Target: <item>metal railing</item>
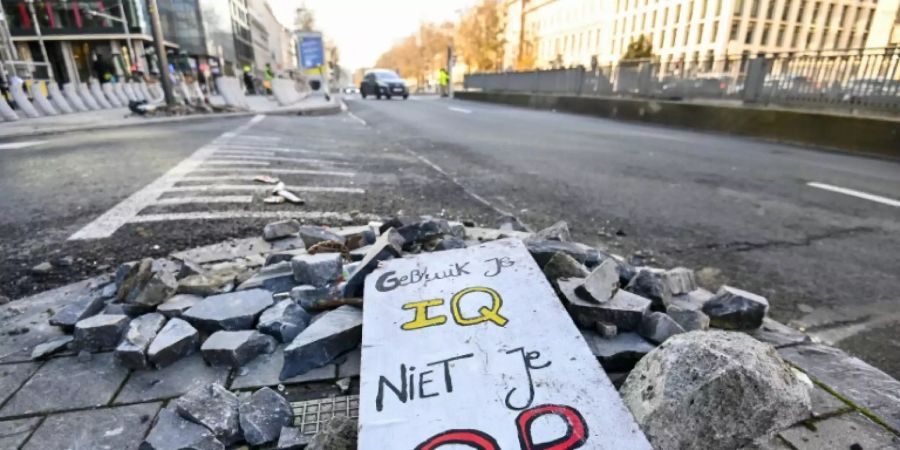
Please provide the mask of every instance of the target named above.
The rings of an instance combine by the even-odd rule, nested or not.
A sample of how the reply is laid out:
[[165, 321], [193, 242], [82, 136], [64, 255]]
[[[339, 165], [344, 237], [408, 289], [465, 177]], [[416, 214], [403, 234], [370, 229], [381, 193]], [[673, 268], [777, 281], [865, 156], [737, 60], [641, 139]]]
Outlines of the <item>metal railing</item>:
[[746, 104], [872, 112], [882, 114], [900, 114], [900, 48], [849, 51], [759, 55], [738, 55], [716, 58], [662, 61], [648, 60], [628, 61], [587, 69], [581, 67], [538, 71], [470, 74], [465, 77], [465, 89], [497, 92], [520, 92], [588, 96], [608, 96], [650, 98], [681, 101], [718, 101], [737, 105]]

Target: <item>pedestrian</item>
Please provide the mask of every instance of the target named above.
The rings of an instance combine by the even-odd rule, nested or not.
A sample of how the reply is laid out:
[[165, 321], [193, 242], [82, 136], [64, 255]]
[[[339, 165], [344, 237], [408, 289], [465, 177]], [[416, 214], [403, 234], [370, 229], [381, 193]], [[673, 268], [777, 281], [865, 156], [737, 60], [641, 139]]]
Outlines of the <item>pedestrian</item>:
[[264, 73], [264, 88], [267, 94], [272, 94], [272, 81], [274, 78], [274, 72], [272, 68], [270, 63], [266, 63]]
[[253, 77], [251, 73], [252, 69], [250, 65], [248, 64], [243, 66], [243, 78], [245, 86], [246, 91], [248, 95], [253, 95], [256, 93], [255, 90]]
[[449, 74], [446, 69], [442, 67], [439, 73], [439, 77], [440, 93], [441, 97], [447, 97], [449, 94]]

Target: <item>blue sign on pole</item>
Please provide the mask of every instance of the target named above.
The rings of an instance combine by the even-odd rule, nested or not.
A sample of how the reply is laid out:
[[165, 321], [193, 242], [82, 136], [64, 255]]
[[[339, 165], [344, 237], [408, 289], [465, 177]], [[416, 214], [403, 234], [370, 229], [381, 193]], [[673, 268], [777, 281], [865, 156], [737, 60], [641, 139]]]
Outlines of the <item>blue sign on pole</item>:
[[310, 69], [319, 67], [324, 65], [324, 53], [323, 44], [321, 36], [302, 36], [298, 45], [299, 49], [301, 66], [304, 69]]

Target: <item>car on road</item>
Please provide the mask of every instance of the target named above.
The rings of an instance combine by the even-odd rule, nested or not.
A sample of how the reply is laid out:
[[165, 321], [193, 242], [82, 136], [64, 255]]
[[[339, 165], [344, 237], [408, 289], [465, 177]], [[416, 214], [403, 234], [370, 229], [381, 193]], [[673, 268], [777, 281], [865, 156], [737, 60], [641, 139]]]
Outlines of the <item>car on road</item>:
[[394, 71], [385, 69], [373, 69], [366, 72], [360, 85], [360, 93], [363, 99], [370, 95], [375, 96], [377, 100], [383, 98], [390, 99], [394, 96], [402, 97], [404, 100], [408, 98], [409, 92], [404, 80]]

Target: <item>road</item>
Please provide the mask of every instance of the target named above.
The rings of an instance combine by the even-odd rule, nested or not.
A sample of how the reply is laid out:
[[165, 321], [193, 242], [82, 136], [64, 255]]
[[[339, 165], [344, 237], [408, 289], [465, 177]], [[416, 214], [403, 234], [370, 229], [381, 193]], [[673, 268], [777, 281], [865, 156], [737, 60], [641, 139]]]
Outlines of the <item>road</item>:
[[[900, 206], [900, 164], [727, 136], [478, 103], [414, 97], [407, 101], [348, 100], [349, 113], [325, 117], [272, 117], [58, 135], [26, 148], [0, 150], [0, 191], [0, 221], [1, 291], [11, 297], [112, 267], [121, 261], [260, 232], [261, 225], [280, 214], [303, 212], [305, 221], [317, 223], [364, 222], [375, 215], [438, 214], [490, 224], [500, 212], [512, 212], [536, 229], [566, 219], [578, 240], [626, 255], [638, 254], [650, 264], [667, 267], [681, 265], [697, 269], [701, 284], [712, 289], [726, 282], [767, 296], [774, 318], [801, 327], [900, 378], [900, 252]], [[252, 185], [251, 177], [263, 173], [276, 174], [308, 201], [304, 206], [262, 204], [263, 187]], [[63, 256], [76, 256], [75, 263], [40, 276], [27, 270], [41, 261], [56, 261]]]

